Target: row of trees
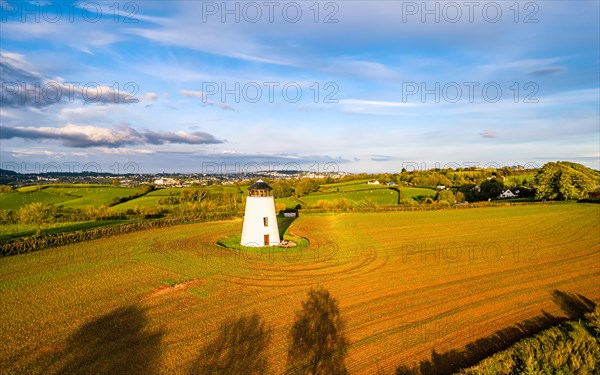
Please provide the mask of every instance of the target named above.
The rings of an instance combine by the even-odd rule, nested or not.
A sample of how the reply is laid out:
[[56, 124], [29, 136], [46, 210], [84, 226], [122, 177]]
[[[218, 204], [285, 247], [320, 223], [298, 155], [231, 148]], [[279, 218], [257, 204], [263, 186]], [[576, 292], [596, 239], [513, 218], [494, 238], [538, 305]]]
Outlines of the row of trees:
[[464, 185], [478, 185], [493, 177], [508, 182], [509, 187], [516, 187], [520, 185], [526, 186], [531, 184], [532, 180], [530, 176], [535, 173], [535, 170], [527, 169], [518, 170], [509, 168], [493, 169], [464, 169], [460, 168], [458, 169], [436, 169], [420, 171], [420, 170], [408, 172], [404, 169], [401, 173], [397, 175], [397, 182], [401, 185], [410, 185], [431, 187], [435, 187], [440, 185], [458, 187]]
[[518, 189], [520, 197], [534, 197], [538, 199], [560, 200], [581, 199], [587, 198], [600, 184], [600, 172], [572, 162], [551, 162], [536, 170], [514, 170], [506, 168], [497, 170], [461, 171], [452, 170], [401, 172], [398, 178], [401, 183], [408, 183], [419, 186], [437, 186], [441, 185], [454, 187], [464, 194], [467, 201], [479, 201], [497, 198], [505, 188]]
[[[397, 174], [381, 174], [373, 175], [361, 174], [342, 177], [338, 182], [355, 179], [376, 178], [382, 183], [395, 182], [400, 186], [419, 186], [435, 188], [439, 186], [450, 187], [462, 193], [452, 198], [445, 192], [440, 200], [436, 196], [436, 201], [445, 201], [450, 204], [459, 203], [465, 200], [471, 202], [495, 199], [506, 189], [519, 190], [519, 197], [534, 197], [538, 199], [562, 200], [569, 199], [582, 199], [588, 197], [589, 193], [595, 190], [600, 182], [600, 173], [577, 163], [567, 162], [546, 163], [542, 168], [537, 170], [504, 168], [496, 169], [438, 169], [419, 171], [403, 171]], [[276, 181], [271, 184], [275, 198], [294, 196], [300, 197], [319, 190], [319, 185], [330, 182], [311, 179], [303, 179], [292, 181]], [[341, 201], [333, 204], [343, 206], [346, 202]]]
[[273, 189], [273, 194], [275, 198], [282, 198], [286, 197], [295, 196], [299, 197], [305, 195], [318, 191], [321, 184], [326, 183], [321, 180], [305, 178], [306, 179], [294, 180], [278, 180], [271, 183], [270, 185]]

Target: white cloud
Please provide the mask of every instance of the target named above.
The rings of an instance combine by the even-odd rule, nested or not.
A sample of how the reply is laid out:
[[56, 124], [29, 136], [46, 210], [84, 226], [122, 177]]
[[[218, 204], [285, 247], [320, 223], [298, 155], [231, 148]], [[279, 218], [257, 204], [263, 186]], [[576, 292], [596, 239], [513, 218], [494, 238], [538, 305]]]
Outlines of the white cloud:
[[114, 148], [102, 147], [98, 147], [94, 148], [104, 154], [115, 155], [149, 155], [156, 154], [155, 150], [140, 148]]
[[226, 103], [220, 102], [215, 102], [207, 99], [207, 94], [203, 92], [199, 91], [192, 91], [184, 89], [180, 91], [181, 94], [188, 97], [200, 98], [203, 104], [209, 106], [217, 106], [223, 110], [232, 111], [236, 111], [233, 107]]
[[419, 104], [389, 101], [380, 101], [357, 99], [340, 99], [339, 103], [342, 112], [350, 113], [363, 114], [383, 115], [412, 114], [403, 109], [414, 107]]
[[58, 119], [63, 122], [89, 122], [93, 120], [100, 121], [106, 118], [109, 113], [113, 114], [116, 112], [121, 112], [121, 109], [116, 106], [112, 106], [108, 107], [104, 106], [95, 106], [92, 105], [88, 106], [83, 106], [71, 108], [65, 108], [61, 109], [58, 115]]
[[119, 41], [123, 41], [123, 36], [119, 35], [109, 26], [114, 26], [114, 23], [102, 23], [104, 22], [93, 23], [81, 21], [77, 22], [70, 22], [68, 20], [57, 22], [2, 22], [2, 28], [3, 38], [9, 38], [15, 40], [30, 40], [39, 39], [46, 40], [52, 43], [60, 40], [62, 45], [66, 45], [83, 52], [91, 54], [93, 49], [106, 47]]
[[484, 138], [496, 138], [497, 136], [497, 132], [492, 129], [487, 129], [478, 134]]
[[126, 145], [146, 144], [161, 145], [167, 143], [200, 144], [210, 144], [223, 143], [212, 135], [202, 132], [195, 132], [189, 133], [181, 131], [169, 132], [142, 130], [136, 130], [126, 125], [120, 127], [116, 129], [106, 128], [90, 125], [82, 125], [69, 123], [61, 127], [24, 127], [20, 126], [12, 127], [1, 126], [0, 139], [20, 138], [34, 140], [60, 140], [65, 147], [90, 147], [94, 146], [119, 147]]
[[35, 156], [39, 156], [48, 157], [52, 158], [59, 159], [66, 157], [86, 157], [91, 154], [87, 152], [74, 152], [56, 151], [52, 151], [44, 149], [20, 149], [10, 151], [11, 155], [18, 158], [25, 158]]
[[154, 92], [146, 92], [141, 98], [142, 101], [154, 101], [158, 100], [159, 96]]

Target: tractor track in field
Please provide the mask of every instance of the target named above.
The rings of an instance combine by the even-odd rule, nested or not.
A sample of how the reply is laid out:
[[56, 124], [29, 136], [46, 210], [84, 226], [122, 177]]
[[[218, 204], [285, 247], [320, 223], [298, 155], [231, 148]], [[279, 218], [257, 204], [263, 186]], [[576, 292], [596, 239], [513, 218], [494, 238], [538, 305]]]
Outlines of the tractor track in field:
[[371, 249], [369, 251], [362, 254], [358, 257], [332, 260], [324, 262], [312, 263], [306, 263], [303, 265], [292, 265], [284, 264], [262, 268], [259, 264], [251, 266], [252, 273], [260, 276], [238, 276], [227, 274], [223, 274], [225, 282], [246, 286], [265, 287], [287, 287], [308, 286], [313, 285], [316, 279], [330, 279], [334, 278], [338, 280], [353, 278], [371, 273], [385, 266], [388, 262], [389, 256], [379, 257], [375, 250]]
[[140, 302], [147, 301], [147, 300], [163, 296], [178, 291], [183, 291], [187, 290], [192, 287], [205, 284], [205, 280], [201, 279], [194, 279], [184, 282], [178, 283], [172, 286], [164, 285], [158, 288], [140, 300]]

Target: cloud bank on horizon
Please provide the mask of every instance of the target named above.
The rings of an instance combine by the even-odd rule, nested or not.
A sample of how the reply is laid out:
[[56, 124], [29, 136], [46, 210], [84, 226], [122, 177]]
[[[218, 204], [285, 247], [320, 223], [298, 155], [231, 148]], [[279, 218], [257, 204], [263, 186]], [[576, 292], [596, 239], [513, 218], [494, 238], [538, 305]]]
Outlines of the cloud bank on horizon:
[[0, 58], [0, 163], [24, 166], [50, 162], [93, 161], [102, 165], [138, 163], [140, 172], [206, 172], [205, 165], [233, 172], [242, 168], [238, 164], [288, 169], [396, 172], [407, 162], [430, 168], [453, 164], [540, 165], [549, 160], [573, 160], [594, 168], [600, 168], [600, 100], [599, 3], [594, 1], [549, 2], [537, 1], [496, 2], [400, 1], [245, 2], [241, 1], [100, 2], [24, 1], [0, 0], [1, 45]]

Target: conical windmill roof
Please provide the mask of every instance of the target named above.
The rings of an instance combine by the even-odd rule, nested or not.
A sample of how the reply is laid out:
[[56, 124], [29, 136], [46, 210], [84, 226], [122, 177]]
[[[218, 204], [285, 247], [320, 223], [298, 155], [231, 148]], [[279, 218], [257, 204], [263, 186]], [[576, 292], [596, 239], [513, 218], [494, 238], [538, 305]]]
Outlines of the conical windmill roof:
[[248, 190], [272, 190], [272, 187], [271, 187], [266, 183], [262, 180], [259, 179], [259, 180], [250, 186], [249, 186]]

